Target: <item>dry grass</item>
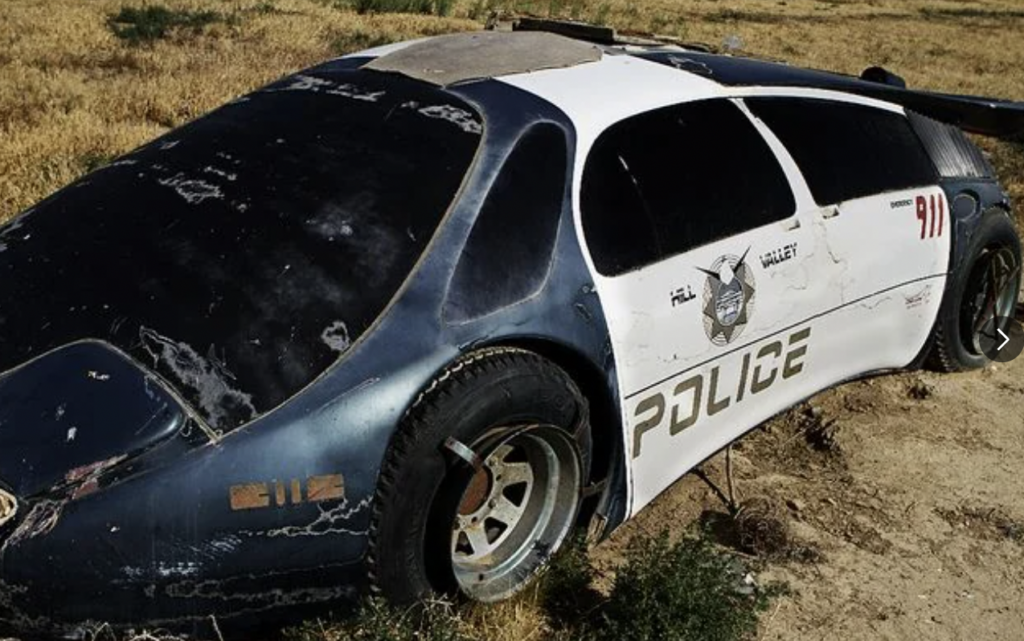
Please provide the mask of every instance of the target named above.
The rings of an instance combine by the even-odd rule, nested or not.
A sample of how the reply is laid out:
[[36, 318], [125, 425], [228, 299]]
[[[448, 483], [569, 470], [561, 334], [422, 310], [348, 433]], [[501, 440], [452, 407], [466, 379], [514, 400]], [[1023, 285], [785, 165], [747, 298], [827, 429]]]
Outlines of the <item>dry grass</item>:
[[115, 37], [107, 24], [108, 17], [131, 3], [118, 0], [4, 0], [0, 18], [0, 222], [85, 172], [94, 159], [121, 154], [148, 140], [278, 76], [341, 53], [377, 43], [478, 27], [469, 20], [405, 15], [360, 15], [308, 0], [275, 0], [272, 4], [245, 0], [167, 1], [166, 5], [175, 9], [214, 10], [231, 17], [229, 21], [208, 26], [197, 36], [186, 30], [148, 46], [133, 46]]
[[[817, 67], [855, 73], [872, 64], [884, 64], [904, 75], [912, 86], [1024, 100], [1024, 12], [1014, 2], [994, 0], [955, 2], [936, 0], [644, 0], [457, 0], [449, 17], [359, 14], [336, 0], [165, 0], [171, 9], [215, 11], [228, 19], [199, 30], [182, 30], [151, 45], [134, 46], [113, 36], [107, 18], [127, 6], [143, 6], [140, 0], [5, 0], [0, 15], [0, 222], [112, 156], [117, 155], [282, 74], [344, 52], [382, 42], [463, 29], [479, 28], [488, 15], [515, 10], [608, 22], [623, 30], [656, 32], [719, 45], [727, 38], [747, 51]], [[989, 143], [1004, 180], [1018, 200], [1024, 197], [1024, 150], [1021, 145]]]

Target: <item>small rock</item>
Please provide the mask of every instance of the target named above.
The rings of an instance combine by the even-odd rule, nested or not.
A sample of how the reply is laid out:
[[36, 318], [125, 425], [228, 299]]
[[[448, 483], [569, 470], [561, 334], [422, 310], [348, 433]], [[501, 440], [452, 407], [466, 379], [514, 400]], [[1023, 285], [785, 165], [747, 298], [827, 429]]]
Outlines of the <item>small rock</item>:
[[796, 512], [803, 511], [805, 507], [805, 503], [798, 499], [788, 499], [785, 504], [792, 510]]
[[930, 398], [935, 395], [935, 390], [934, 386], [922, 380], [917, 380], [912, 384], [908, 390], [908, 396], [913, 399], [918, 400], [924, 400]]

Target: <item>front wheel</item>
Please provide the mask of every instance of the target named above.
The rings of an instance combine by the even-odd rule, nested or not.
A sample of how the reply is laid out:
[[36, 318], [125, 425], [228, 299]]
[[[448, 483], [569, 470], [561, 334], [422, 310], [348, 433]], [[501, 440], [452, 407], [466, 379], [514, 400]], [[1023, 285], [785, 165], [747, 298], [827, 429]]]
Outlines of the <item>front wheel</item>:
[[510, 348], [492, 348], [469, 354], [440, 374], [415, 403], [392, 441], [380, 477], [371, 527], [368, 564], [372, 588], [396, 602], [409, 602], [433, 592], [457, 592], [473, 600], [491, 602], [504, 599], [525, 587], [572, 531], [589, 468], [590, 434], [585, 401], [573, 381], [558, 367], [533, 352]]
[[1019, 238], [1008, 215], [1001, 210], [986, 211], [972, 239], [963, 268], [952, 276], [953, 280], [937, 319], [930, 361], [933, 367], [948, 372], [979, 368], [988, 363], [983, 348], [983, 333], [992, 329], [996, 319], [1003, 319], [1002, 330], [1014, 314], [1021, 283], [1021, 247]]

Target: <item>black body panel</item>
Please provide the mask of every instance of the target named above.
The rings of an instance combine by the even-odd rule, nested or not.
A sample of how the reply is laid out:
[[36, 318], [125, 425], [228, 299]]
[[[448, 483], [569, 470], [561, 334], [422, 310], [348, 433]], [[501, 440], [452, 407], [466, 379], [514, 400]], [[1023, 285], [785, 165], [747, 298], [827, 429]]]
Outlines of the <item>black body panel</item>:
[[[256, 419], [224, 435], [202, 432], [166, 440], [105, 470], [96, 490], [82, 494], [75, 485], [22, 499], [16, 518], [0, 530], [0, 632], [81, 637], [87, 621], [104, 621], [116, 628], [137, 625], [201, 632], [214, 614], [223, 630], [244, 623], [268, 626], [285, 616], [290, 618], [350, 605], [366, 588], [364, 559], [379, 468], [390, 439], [409, 406], [434, 377], [462, 353], [486, 345], [518, 345], [539, 351], [590, 383], [595, 419], [597, 467], [612, 476], [602, 509], [612, 527], [624, 519], [626, 508], [618, 414], [615, 368], [604, 317], [575, 232], [569, 194], [576, 134], [565, 116], [546, 101], [497, 81], [481, 81], [438, 92], [447, 105], [469, 104], [486, 122], [477, 154], [451, 207], [435, 233], [426, 235], [424, 255], [404, 273], [405, 282], [371, 327], [358, 336], [350, 324], [350, 342], [342, 357], [326, 349], [334, 364], [277, 407], [262, 406]], [[482, 255], [499, 249], [502, 233], [474, 233], [482, 206], [508, 156], [525, 131], [542, 122], [565, 139], [566, 184], [557, 206], [528, 224], [554, 248], [549, 252], [517, 252], [512, 265], [486, 260], [487, 267], [535, 275], [527, 285], [494, 295], [486, 289], [504, 281], [499, 271], [454, 279], [457, 263], [466, 252]], [[25, 225], [11, 233], [11, 248], [27, 261], [47, 260], [50, 272], [71, 272], [81, 247], [53, 245], [48, 253], [40, 253], [40, 229], [24, 241]], [[254, 377], [235, 355], [207, 352], [201, 336], [194, 351], [210, 363], [227, 361], [240, 389]], [[121, 274], [125, 283], [137, 283], [161, 255], [134, 254], [136, 267]], [[338, 479], [335, 495], [315, 501], [306, 483], [326, 475]], [[480, 141], [465, 119], [424, 118], [419, 119]], [[236, 244], [230, 237], [220, 244], [256, 263], [261, 245]], [[288, 331], [261, 346], [269, 354], [282, 353], [292, 342]], [[85, 304], [98, 317], [107, 298], [97, 284]], [[474, 301], [472, 312], [444, 319], [452, 301]], [[321, 344], [319, 323], [298, 337]], [[255, 501], [240, 505], [233, 497], [256, 487]], [[422, 85], [379, 73], [379, 83]], [[12, 298], [32, 301], [18, 285], [10, 285]], [[10, 323], [30, 324], [5, 304]], [[275, 180], [252, 186], [260, 193], [274, 190]], [[320, 94], [315, 95], [328, 109], [338, 97]], [[162, 308], [172, 323], [175, 309], [167, 298]], [[313, 373], [322, 363], [315, 359], [299, 364]], [[148, 367], [154, 362], [143, 348], [140, 363]], [[345, 279], [337, 287], [365, 286]], [[53, 215], [53, 225], [72, 218]]]
[[[982, 218], [984, 213], [992, 209], [1000, 209], [1009, 213], [1010, 209], [1009, 197], [1000, 185], [993, 179], [981, 179], [970, 177], [944, 178], [940, 184], [946, 195], [950, 210], [949, 214], [954, 232], [951, 244], [950, 273], [957, 273], [964, 269], [967, 251], [976, 229]], [[953, 278], [947, 282], [947, 290], [952, 286]]]
[[155, 446], [176, 434], [185, 424], [185, 413], [157, 380], [117, 353], [98, 343], [84, 341], [50, 353], [0, 378], [0, 483], [5, 483], [20, 497], [30, 497], [66, 483], [77, 481], [91, 466], [118, 458], [126, 458]]
[[314, 380], [372, 324], [408, 276], [456, 194], [480, 142], [482, 126], [473, 108], [453, 95], [403, 77], [336, 68], [332, 62], [278, 82], [216, 110], [61, 190], [3, 229], [0, 250], [0, 372], [55, 348], [84, 338], [107, 341], [158, 371], [212, 428], [227, 432], [280, 404]]
[[1012, 137], [1024, 132], [1024, 103], [988, 98], [909, 90], [896, 85], [870, 81], [855, 77], [829, 72], [802, 68], [761, 60], [691, 51], [667, 51], [663, 50], [634, 54], [638, 57], [700, 75], [722, 84], [732, 86], [773, 86], [802, 87], [835, 90], [866, 96], [898, 104], [943, 122], [956, 125], [970, 132], [999, 137]]

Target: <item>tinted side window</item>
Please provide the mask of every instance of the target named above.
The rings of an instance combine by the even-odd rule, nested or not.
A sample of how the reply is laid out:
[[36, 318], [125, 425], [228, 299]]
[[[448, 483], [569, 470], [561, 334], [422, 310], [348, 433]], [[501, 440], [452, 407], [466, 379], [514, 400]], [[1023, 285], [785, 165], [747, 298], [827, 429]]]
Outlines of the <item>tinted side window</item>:
[[540, 288], [547, 273], [553, 251], [565, 193], [568, 154], [564, 133], [555, 124], [543, 123], [532, 127], [519, 141], [503, 165], [482, 206], [451, 283], [446, 312], [447, 319], [455, 322], [477, 317], [530, 296]]
[[620, 274], [716, 240], [786, 218], [794, 213], [795, 203], [785, 175], [767, 144], [742, 112], [730, 102], [717, 100], [684, 104], [651, 111], [618, 123], [600, 135], [589, 155], [583, 175], [581, 205], [584, 230], [596, 268], [604, 275]]
[[782, 98], [759, 98], [746, 100], [750, 109], [770, 127], [788, 149], [800, 167], [817, 202], [823, 206], [882, 192], [930, 184], [936, 181], [935, 170], [921, 143], [905, 118], [900, 114], [865, 106], [817, 100]]

